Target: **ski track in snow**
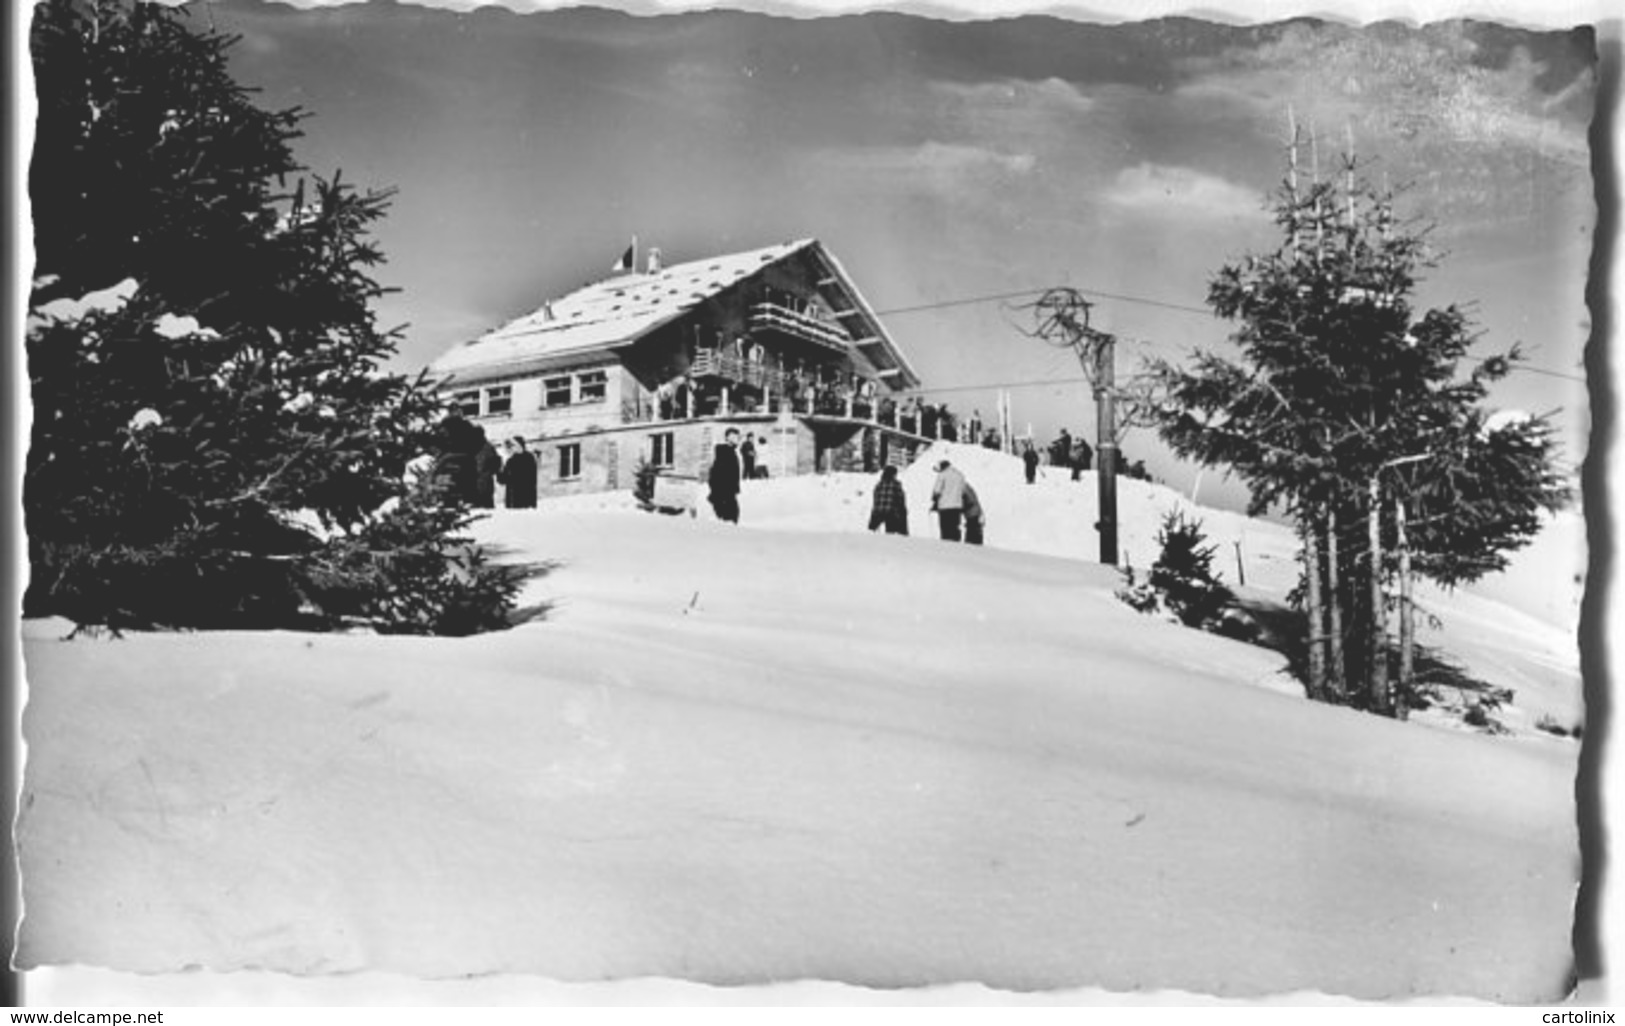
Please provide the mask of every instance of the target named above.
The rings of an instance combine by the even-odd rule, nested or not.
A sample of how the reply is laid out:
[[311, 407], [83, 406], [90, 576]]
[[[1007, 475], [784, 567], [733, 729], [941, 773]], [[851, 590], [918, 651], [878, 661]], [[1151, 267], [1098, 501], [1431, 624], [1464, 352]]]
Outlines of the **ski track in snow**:
[[[1093, 479], [1022, 484], [1018, 461], [981, 450], [948, 446], [988, 508], [989, 548], [946, 545], [929, 537], [927, 460], [905, 472], [914, 538], [868, 535], [869, 477], [836, 475], [747, 484], [743, 526], [634, 512], [625, 493], [554, 501], [538, 512], [497, 511], [476, 533], [522, 557], [560, 560], [523, 598], [549, 607], [545, 619], [470, 640], [225, 632], [62, 643], [63, 622], [26, 624], [28, 761], [18, 833], [26, 907], [20, 961], [163, 973], [186, 967], [324, 974], [370, 971], [436, 978], [511, 972], [574, 981], [653, 976], [733, 985], [808, 978], [882, 987], [975, 982], [1006, 990], [1166, 988], [1238, 997], [1308, 990], [1373, 999], [1439, 995], [1523, 1003], [1565, 992], [1577, 855], [1572, 792], [1578, 745], [1530, 730], [1536, 712], [1579, 718], [1577, 658], [1561, 629], [1472, 593], [1427, 595], [1447, 620], [1437, 638], [1459, 662], [1518, 689], [1507, 738], [1403, 724], [1305, 702], [1274, 653], [1139, 615], [1112, 598], [1118, 575], [1093, 563]], [[1224, 512], [1201, 511], [1222, 566], [1241, 540], [1249, 587], [1282, 595], [1295, 578], [1290, 531]], [[1122, 481], [1123, 550], [1144, 566], [1163, 510], [1184, 501], [1158, 486]]]

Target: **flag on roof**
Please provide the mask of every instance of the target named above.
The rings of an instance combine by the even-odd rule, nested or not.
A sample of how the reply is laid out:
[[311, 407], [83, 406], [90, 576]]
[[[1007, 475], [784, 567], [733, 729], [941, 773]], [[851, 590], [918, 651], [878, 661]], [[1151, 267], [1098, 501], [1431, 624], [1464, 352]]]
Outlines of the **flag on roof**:
[[611, 271], [616, 273], [625, 272], [633, 270], [635, 263], [636, 240], [635, 236], [632, 242], [616, 263], [612, 266]]

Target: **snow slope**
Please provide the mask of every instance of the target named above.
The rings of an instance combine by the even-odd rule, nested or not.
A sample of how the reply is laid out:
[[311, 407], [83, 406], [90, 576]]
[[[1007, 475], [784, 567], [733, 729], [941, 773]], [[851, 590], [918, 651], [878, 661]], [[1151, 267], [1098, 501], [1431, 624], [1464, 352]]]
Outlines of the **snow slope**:
[[[1515, 732], [1530, 732], [1544, 718], [1566, 729], [1584, 725], [1577, 635], [1579, 590], [1572, 572], [1585, 556], [1577, 514], [1565, 513], [1503, 572], [1467, 588], [1447, 592], [1421, 581], [1418, 588], [1418, 645], [1439, 653], [1473, 679], [1515, 692], [1514, 702], [1497, 713], [1504, 727]], [[1074, 483], [1067, 472], [1045, 466], [1033, 486], [1026, 485], [1020, 460], [980, 448], [940, 442], [902, 474], [915, 535], [935, 538], [936, 526], [928, 507], [936, 460], [947, 456], [968, 475], [988, 513], [988, 547], [1096, 562], [1097, 481], [1091, 472]], [[1156, 535], [1166, 513], [1176, 510], [1198, 519], [1216, 552], [1214, 565], [1228, 584], [1245, 584], [1247, 594], [1282, 601], [1297, 581], [1296, 540], [1287, 526], [1228, 511], [1199, 507], [1162, 485], [1122, 478], [1118, 483], [1120, 562], [1145, 570], [1157, 555]], [[802, 531], [862, 533], [867, 524], [873, 476], [831, 474], [748, 484], [743, 500], [745, 526]], [[632, 510], [629, 493], [561, 499], [557, 507], [581, 510]], [[1419, 716], [1424, 721], [1460, 725], [1459, 711]], [[1273, 683], [1301, 695], [1301, 687], [1283, 677]]]
[[[563, 980], [662, 977], [731, 984], [819, 978], [882, 988], [973, 981], [1004, 989], [1157, 987], [1243, 997], [1307, 989], [1368, 998], [1449, 995], [1529, 1003], [1565, 993], [1577, 857], [1572, 794], [1578, 745], [1539, 734], [1497, 738], [1396, 723], [1305, 702], [1286, 689], [1275, 654], [1136, 614], [1112, 598], [1116, 574], [1058, 551], [1086, 500], [1070, 482], [1046, 482], [1053, 504], [998, 481], [961, 453], [990, 513], [990, 542], [1039, 550], [979, 549], [862, 533], [868, 482], [842, 476], [751, 484], [743, 527], [625, 511], [625, 496], [576, 498], [537, 512], [498, 512], [479, 532], [518, 555], [559, 561], [526, 592], [547, 614], [508, 632], [464, 640], [228, 633], [64, 642], [62, 622], [26, 624], [28, 762], [18, 834], [26, 907], [20, 961], [159, 973], [189, 966], [319, 974], [365, 970], [439, 978], [488, 973], [539, 974]], [[1291, 542], [1243, 524], [1263, 581]], [[928, 476], [905, 474], [920, 532]], [[1124, 527], [1132, 550], [1155, 524]]]

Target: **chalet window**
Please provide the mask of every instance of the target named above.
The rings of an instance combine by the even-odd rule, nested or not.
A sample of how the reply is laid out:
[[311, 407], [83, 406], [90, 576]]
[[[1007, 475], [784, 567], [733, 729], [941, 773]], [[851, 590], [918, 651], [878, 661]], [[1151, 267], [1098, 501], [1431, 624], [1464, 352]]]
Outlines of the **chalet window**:
[[465, 417], [478, 417], [481, 413], [481, 393], [479, 389], [470, 389], [453, 393], [452, 401], [458, 412]]
[[578, 478], [581, 473], [581, 447], [578, 443], [558, 446], [558, 479], [563, 480]]
[[506, 416], [511, 413], [512, 405], [512, 388], [508, 385], [488, 387], [485, 391], [485, 412], [487, 416]]
[[651, 435], [651, 464], [658, 468], [668, 468], [675, 465], [675, 436], [673, 432], [664, 432]]
[[550, 408], [568, 406], [572, 400], [572, 379], [568, 376], [558, 376], [544, 379], [544, 408]]
[[577, 401], [581, 403], [598, 402], [604, 401], [607, 396], [607, 373], [601, 370], [583, 372], [578, 379], [578, 390]]

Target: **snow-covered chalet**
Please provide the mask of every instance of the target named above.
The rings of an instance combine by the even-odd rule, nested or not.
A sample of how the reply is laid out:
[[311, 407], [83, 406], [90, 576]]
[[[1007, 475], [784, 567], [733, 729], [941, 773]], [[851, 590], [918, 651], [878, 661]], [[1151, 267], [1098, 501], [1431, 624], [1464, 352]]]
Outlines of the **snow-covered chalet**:
[[733, 426], [754, 440], [758, 473], [777, 477], [839, 469], [874, 470], [886, 462], [907, 463], [927, 442], [898, 394], [919, 388], [921, 380], [835, 257], [814, 238], [662, 267], [654, 250], [644, 269], [622, 272], [545, 303], [540, 308], [443, 354], [429, 367], [439, 389], [495, 443], [521, 436], [538, 455], [540, 495], [631, 489], [638, 464], [645, 460], [676, 480], [704, 477], [715, 444]]

